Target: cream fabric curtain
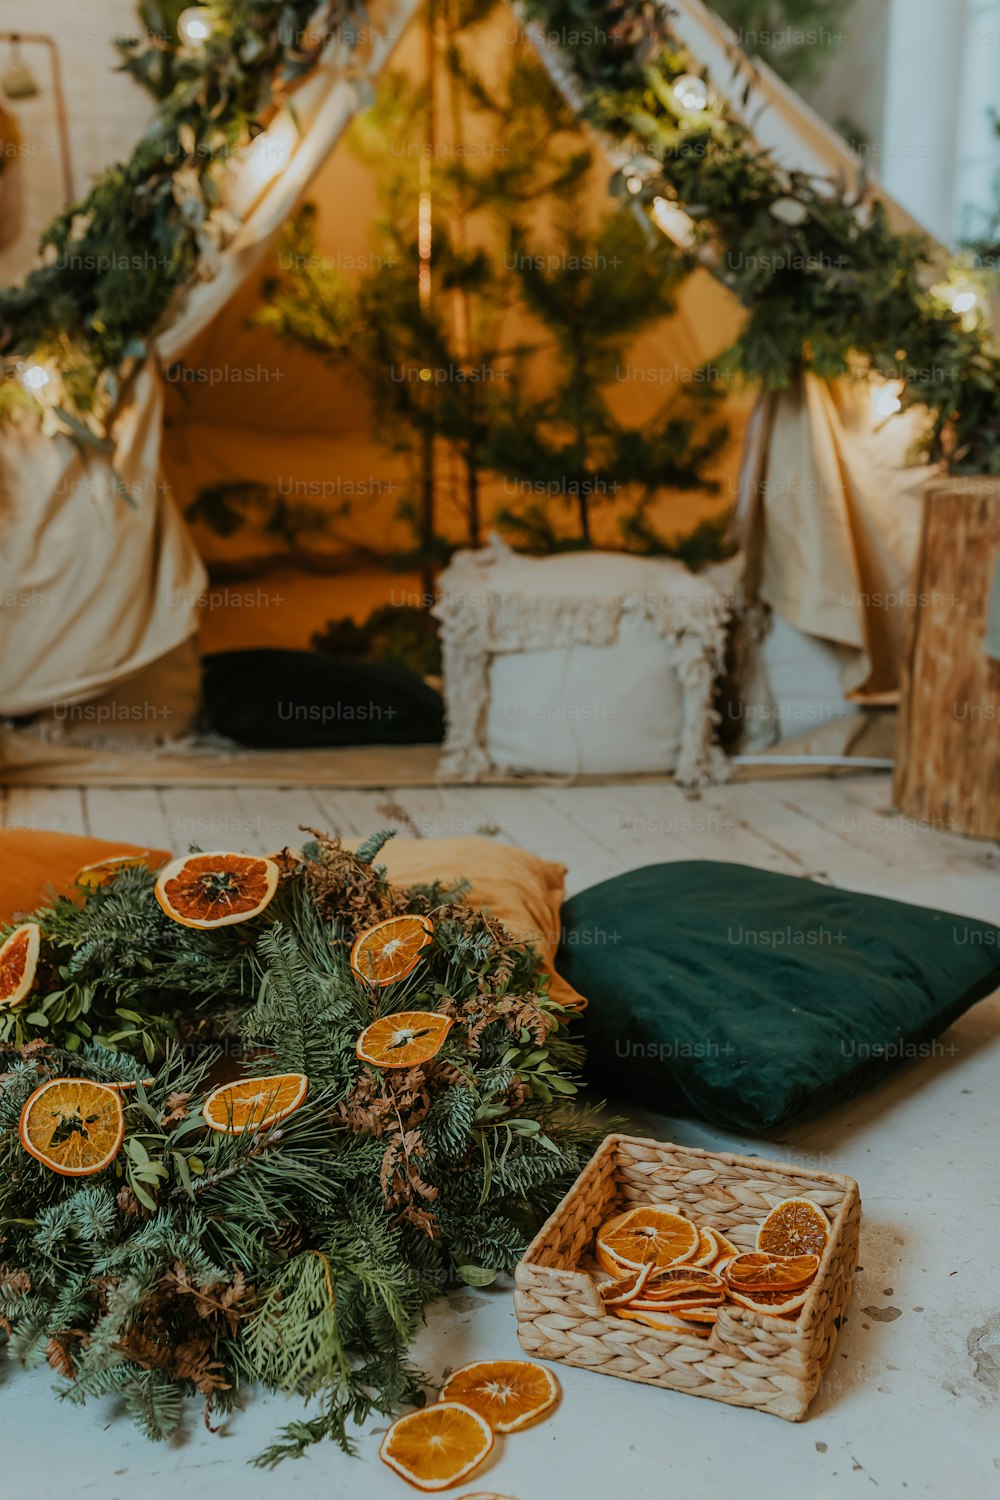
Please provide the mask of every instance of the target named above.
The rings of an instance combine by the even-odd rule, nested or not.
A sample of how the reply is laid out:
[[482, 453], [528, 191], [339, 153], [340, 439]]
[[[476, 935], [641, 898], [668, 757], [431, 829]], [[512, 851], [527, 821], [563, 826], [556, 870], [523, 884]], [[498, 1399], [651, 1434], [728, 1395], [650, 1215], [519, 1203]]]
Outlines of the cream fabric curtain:
[[[365, 98], [366, 79], [376, 77], [416, 8], [417, 0], [401, 0], [367, 30], [372, 42], [363, 62], [352, 62], [353, 82], [344, 77], [348, 58], [342, 43], [334, 38], [314, 72], [294, 96], [296, 124], [287, 112], [278, 115], [263, 135], [230, 165], [226, 204], [243, 223], [206, 277], [177, 300], [114, 425], [114, 461], [95, 453], [83, 456], [68, 438], [41, 434], [35, 427], [7, 429], [0, 452], [0, 716], [33, 714], [56, 703], [97, 696], [174, 649], [197, 631], [199, 601], [207, 584], [206, 574], [161, 473], [160, 454], [163, 413], [163, 368], [178, 360], [256, 266]], [[117, 490], [115, 472], [129, 489], [130, 505]]]

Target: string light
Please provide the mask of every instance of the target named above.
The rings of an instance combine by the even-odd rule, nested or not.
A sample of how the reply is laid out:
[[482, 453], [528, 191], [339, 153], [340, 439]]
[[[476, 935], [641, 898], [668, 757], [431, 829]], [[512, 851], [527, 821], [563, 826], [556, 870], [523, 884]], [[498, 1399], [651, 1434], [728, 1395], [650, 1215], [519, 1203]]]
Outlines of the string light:
[[693, 243], [695, 236], [695, 224], [689, 215], [675, 202], [658, 195], [653, 201], [651, 215], [658, 228], [679, 248], [686, 249]]
[[21, 382], [32, 392], [38, 392], [42, 390], [49, 384], [51, 377], [49, 371], [36, 362], [30, 361], [23, 368], [20, 373]]
[[203, 45], [211, 35], [213, 27], [211, 15], [204, 6], [190, 6], [181, 12], [177, 21], [177, 29], [179, 37], [186, 45], [197, 47]]
[[901, 411], [902, 407], [901, 395], [903, 388], [903, 381], [889, 381], [874, 388], [871, 396], [872, 412], [875, 420], [886, 420]]
[[951, 289], [950, 296], [950, 306], [952, 311], [958, 315], [963, 315], [971, 312], [976, 308], [978, 301], [978, 295], [976, 289], [967, 283], [963, 283]]
[[634, 174], [626, 178], [626, 185], [630, 194], [635, 195], [639, 194], [642, 190], [644, 184], [641, 176]]
[[683, 110], [689, 113], [701, 113], [708, 107], [708, 87], [703, 79], [693, 74], [684, 74], [673, 83], [672, 90], [675, 98]]

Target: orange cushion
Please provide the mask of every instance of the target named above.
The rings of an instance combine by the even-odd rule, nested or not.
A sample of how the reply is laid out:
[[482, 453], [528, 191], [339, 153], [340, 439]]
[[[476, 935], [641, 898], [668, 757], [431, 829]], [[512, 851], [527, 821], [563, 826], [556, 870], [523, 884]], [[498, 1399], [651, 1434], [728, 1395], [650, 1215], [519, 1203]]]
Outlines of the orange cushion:
[[0, 921], [10, 922], [18, 914], [30, 912], [50, 899], [52, 887], [58, 894], [66, 894], [72, 889], [76, 875], [84, 866], [122, 854], [146, 856], [146, 862], [152, 870], [158, 868], [171, 857], [167, 851], [149, 849], [119, 841], [111, 841], [44, 830], [10, 828], [0, 830]]
[[[402, 886], [439, 881], [448, 884], [461, 879], [470, 882], [469, 902], [497, 918], [513, 938], [534, 943], [546, 970], [551, 976], [550, 996], [564, 1006], [581, 1009], [587, 1005], [585, 999], [555, 972], [554, 961], [560, 938], [566, 867], [540, 858], [522, 849], [483, 838], [390, 839], [375, 861], [385, 866], [391, 883]], [[345, 841], [346, 847], [357, 848], [360, 841]]]

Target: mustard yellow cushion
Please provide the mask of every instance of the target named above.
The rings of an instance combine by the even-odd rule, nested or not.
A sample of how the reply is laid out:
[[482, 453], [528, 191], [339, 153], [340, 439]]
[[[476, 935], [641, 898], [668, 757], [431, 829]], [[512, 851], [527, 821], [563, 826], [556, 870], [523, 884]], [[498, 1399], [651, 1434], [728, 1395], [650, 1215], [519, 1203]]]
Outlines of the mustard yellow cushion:
[[[402, 886], [439, 881], [448, 884], [461, 879], [470, 882], [469, 902], [499, 920], [514, 939], [534, 944], [552, 980], [549, 993], [560, 1005], [582, 1009], [587, 1001], [555, 971], [555, 955], [559, 944], [566, 866], [543, 859], [517, 847], [499, 844], [482, 837], [441, 839], [392, 838], [380, 852], [376, 862], [385, 866], [391, 883]], [[360, 841], [344, 841], [348, 847], [357, 848]]]
[[67, 894], [72, 888], [76, 875], [84, 866], [120, 855], [144, 855], [148, 867], [157, 869], [170, 858], [169, 852], [128, 843], [67, 834], [49, 830], [12, 828], [0, 830], [0, 921], [9, 922], [18, 914], [29, 912], [48, 901], [53, 887], [58, 894]]

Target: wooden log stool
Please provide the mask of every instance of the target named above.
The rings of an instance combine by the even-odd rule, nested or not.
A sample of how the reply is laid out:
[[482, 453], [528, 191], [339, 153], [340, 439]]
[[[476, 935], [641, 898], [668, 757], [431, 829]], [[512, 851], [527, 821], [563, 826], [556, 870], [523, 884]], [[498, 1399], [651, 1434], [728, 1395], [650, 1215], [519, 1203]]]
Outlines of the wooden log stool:
[[927, 488], [907, 652], [903, 666], [900, 720], [893, 795], [902, 812], [933, 827], [983, 838], [1000, 838], [1000, 660], [988, 653], [986, 640], [990, 598], [1000, 558], [1000, 479], [954, 478], [933, 481]]

